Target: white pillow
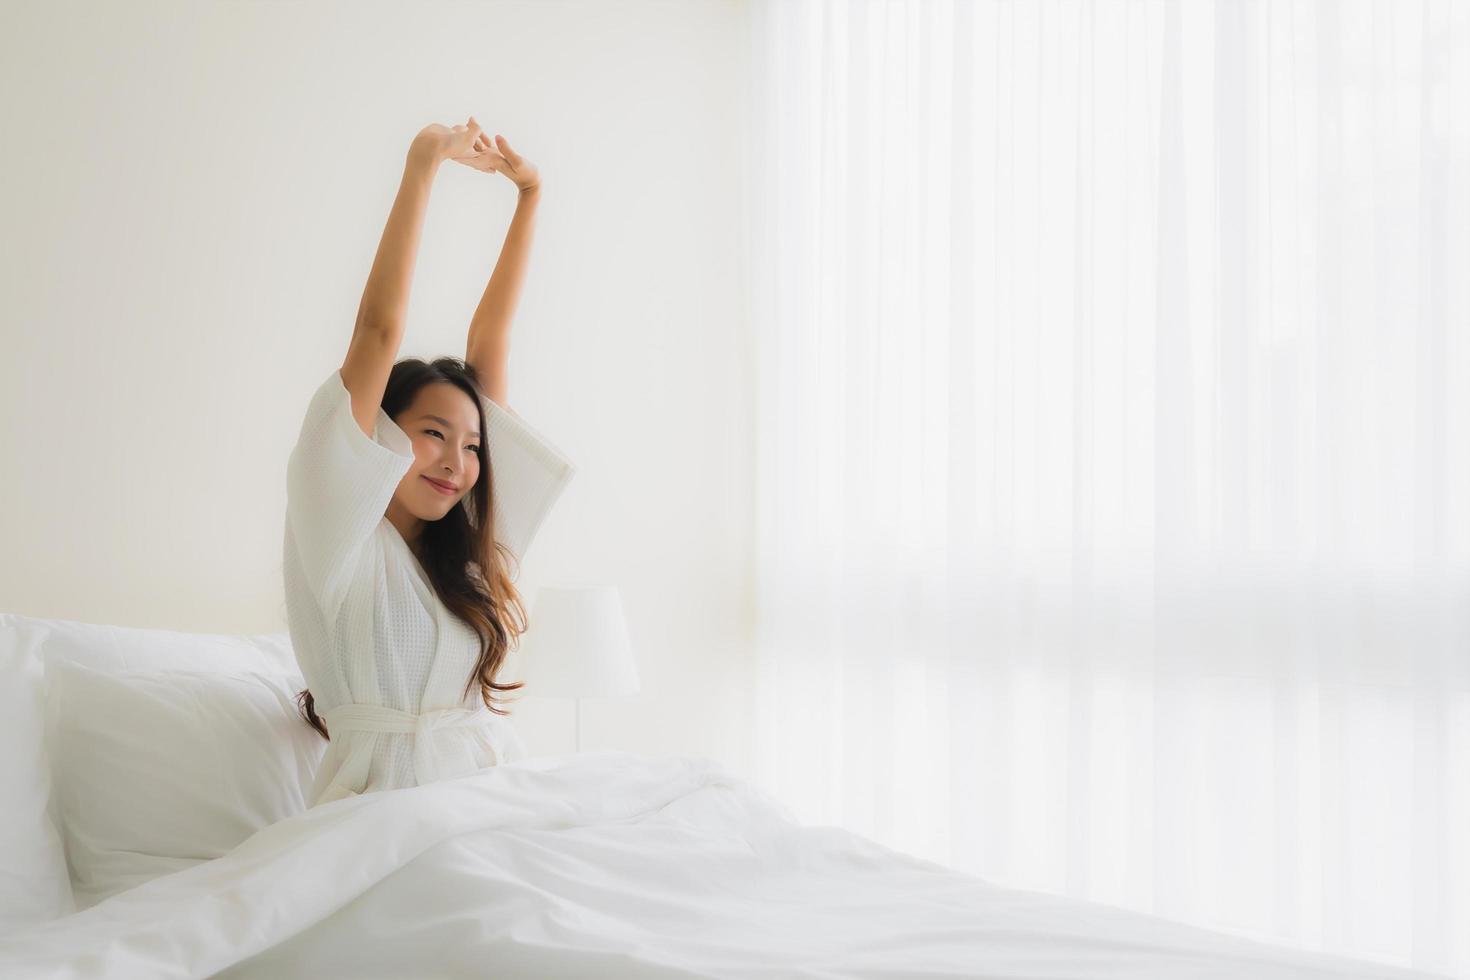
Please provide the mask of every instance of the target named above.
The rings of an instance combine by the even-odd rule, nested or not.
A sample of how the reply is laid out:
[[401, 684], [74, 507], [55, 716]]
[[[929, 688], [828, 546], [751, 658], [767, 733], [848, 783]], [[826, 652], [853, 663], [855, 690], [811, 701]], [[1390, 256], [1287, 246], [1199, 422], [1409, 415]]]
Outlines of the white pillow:
[[[29, 620], [46, 628], [43, 656], [48, 663], [60, 661], [81, 663], [105, 670], [147, 670], [254, 671], [288, 674], [300, 673], [287, 632], [250, 635], [212, 634], [54, 620]], [[24, 623], [25, 616], [11, 618]]]
[[43, 738], [46, 668], [52, 661], [88, 664], [101, 669], [146, 669], [179, 668], [232, 671], [253, 670], [295, 675], [297, 668], [287, 632], [251, 635], [205, 634], [85, 623], [0, 613], [0, 764], [0, 870], [0, 936], [76, 911], [51, 793], [50, 761]]
[[0, 624], [0, 798], [0, 870], [0, 937], [75, 912], [60, 836], [48, 815], [49, 776], [42, 741], [44, 701], [43, 664], [37, 651], [43, 635], [37, 631], [17, 632]]
[[327, 742], [301, 720], [293, 698], [303, 685], [297, 676], [255, 672], [105, 671], [74, 663], [52, 664], [46, 709], [47, 743], [52, 748], [53, 790], [77, 907], [82, 910], [111, 895], [154, 878], [224, 855], [262, 828], [303, 810]]

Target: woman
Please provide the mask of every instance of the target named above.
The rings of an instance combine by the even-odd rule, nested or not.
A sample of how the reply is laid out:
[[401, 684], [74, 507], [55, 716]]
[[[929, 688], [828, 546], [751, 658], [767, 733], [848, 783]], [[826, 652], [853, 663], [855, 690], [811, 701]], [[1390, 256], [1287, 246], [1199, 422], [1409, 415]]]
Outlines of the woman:
[[[489, 141], [472, 116], [464, 126], [428, 125], [412, 141], [400, 187], [366, 285], [346, 357], [313, 394], [287, 468], [287, 514], [283, 568], [290, 635], [308, 689], [297, 696], [304, 719], [331, 742], [320, 764], [310, 806], [355, 794], [443, 780], [523, 756], [525, 751], [491, 693], [519, 688], [494, 681], [512, 641], [528, 624], [511, 575], [532, 536], [575, 472], [566, 456], [505, 406], [509, 325], [524, 274], [540, 187], [538, 170], [499, 136]], [[508, 177], [518, 188], [518, 205], [498, 263], [471, 322], [465, 358], [394, 361], [403, 337], [405, 314], [422, 222], [434, 176], [445, 159]]]

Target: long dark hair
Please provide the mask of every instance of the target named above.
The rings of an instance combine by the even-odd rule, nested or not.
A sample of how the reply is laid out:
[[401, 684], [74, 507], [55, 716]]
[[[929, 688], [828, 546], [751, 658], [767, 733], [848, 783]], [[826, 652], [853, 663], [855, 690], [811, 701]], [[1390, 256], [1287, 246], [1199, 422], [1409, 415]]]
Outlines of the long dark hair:
[[[486, 422], [480, 400], [484, 393], [474, 367], [460, 358], [445, 356], [429, 362], [411, 357], [396, 362], [390, 372], [381, 407], [390, 418], [395, 418], [412, 403], [419, 390], [430, 383], [449, 382], [466, 392], [480, 413], [482, 463], [477, 481], [466, 496], [440, 520], [424, 523], [417, 556], [434, 590], [449, 611], [474, 629], [481, 639], [481, 653], [462, 693], [466, 696], [478, 680], [482, 698], [488, 709], [501, 715], [510, 714], [496, 707], [494, 692], [511, 692], [524, 686], [522, 682], [501, 685], [494, 680], [513, 644], [528, 626], [526, 612], [513, 582], [514, 554], [497, 541], [491, 546], [491, 536], [487, 531], [495, 512]], [[324, 737], [330, 739], [326, 724], [317, 716], [311, 691], [303, 690], [296, 697], [303, 719]]]

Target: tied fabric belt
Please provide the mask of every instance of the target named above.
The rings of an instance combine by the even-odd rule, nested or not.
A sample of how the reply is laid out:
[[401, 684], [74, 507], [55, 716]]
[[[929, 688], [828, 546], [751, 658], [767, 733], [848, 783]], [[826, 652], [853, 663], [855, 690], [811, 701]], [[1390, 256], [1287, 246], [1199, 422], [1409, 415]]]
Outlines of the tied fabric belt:
[[[414, 735], [414, 760], [417, 782], [421, 784], [437, 781], [445, 775], [446, 761], [437, 733], [448, 729], [484, 726], [489, 718], [489, 711], [476, 708], [437, 709], [417, 714], [378, 705], [347, 702], [325, 712], [323, 719], [333, 740], [345, 732], [402, 733]], [[370, 748], [374, 740], [358, 738], [335, 783], [366, 779], [367, 765], [371, 760]]]

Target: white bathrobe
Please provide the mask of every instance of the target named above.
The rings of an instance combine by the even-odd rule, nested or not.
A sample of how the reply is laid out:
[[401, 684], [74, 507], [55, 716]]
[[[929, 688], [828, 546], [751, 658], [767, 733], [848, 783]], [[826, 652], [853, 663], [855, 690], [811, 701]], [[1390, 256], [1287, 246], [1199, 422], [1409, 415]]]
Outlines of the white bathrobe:
[[[365, 435], [351, 413], [350, 395], [335, 368], [312, 396], [287, 468], [287, 503], [283, 571], [290, 636], [301, 671], [331, 737], [313, 788], [310, 806], [361, 793], [433, 782], [522, 757], [525, 752], [510, 720], [485, 708], [477, 682], [461, 696], [479, 654], [477, 634], [442, 605], [409, 547], [384, 514], [396, 488], [415, 461], [410, 438], [380, 407], [372, 439]], [[513, 412], [484, 397], [481, 401], [487, 427], [481, 450], [491, 470], [495, 497], [495, 537], [519, 559], [577, 470], [564, 454]]]

